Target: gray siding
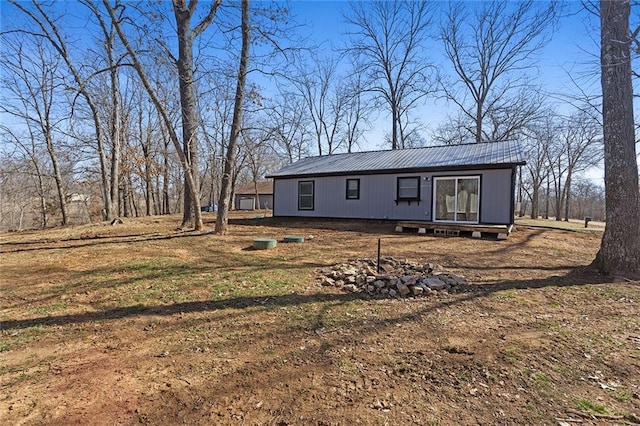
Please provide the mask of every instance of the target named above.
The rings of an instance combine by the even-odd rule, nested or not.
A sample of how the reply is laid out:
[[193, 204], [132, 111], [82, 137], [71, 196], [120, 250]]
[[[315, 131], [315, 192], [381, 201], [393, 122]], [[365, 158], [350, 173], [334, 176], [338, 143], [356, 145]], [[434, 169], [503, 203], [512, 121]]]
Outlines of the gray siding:
[[[318, 217], [432, 221], [432, 188], [433, 176], [454, 176], [481, 175], [480, 212], [480, 223], [511, 223], [512, 209], [511, 169], [510, 169], [468, 170], [463, 172], [411, 173], [392, 174], [327, 176], [323, 177], [279, 178], [274, 179], [274, 216]], [[401, 201], [396, 204], [397, 177], [420, 176], [420, 201]], [[298, 181], [314, 181], [314, 210], [298, 210]], [[360, 179], [360, 199], [346, 199], [346, 179]]]
[[495, 170], [486, 170], [481, 173], [481, 191], [480, 200], [481, 222], [495, 224], [511, 224], [513, 221], [512, 169], [499, 169]]

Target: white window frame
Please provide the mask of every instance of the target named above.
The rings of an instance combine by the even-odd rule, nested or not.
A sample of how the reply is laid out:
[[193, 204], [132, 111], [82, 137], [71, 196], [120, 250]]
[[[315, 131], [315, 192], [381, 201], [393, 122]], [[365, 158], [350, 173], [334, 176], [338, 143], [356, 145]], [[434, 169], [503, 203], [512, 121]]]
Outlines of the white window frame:
[[[461, 175], [459, 176], [443, 176], [433, 177], [432, 215], [434, 223], [435, 222], [461, 223], [466, 224], [475, 224], [479, 223], [480, 215], [480, 209], [481, 175]], [[478, 195], [477, 193], [476, 220], [458, 220], [457, 216], [459, 211], [458, 200], [459, 196], [458, 191], [458, 181], [462, 179], [476, 179], [477, 181]], [[439, 181], [445, 181], [447, 180], [454, 180], [454, 186], [455, 190], [454, 199], [453, 219], [437, 219], [437, 186]]]
[[[298, 210], [302, 210], [313, 211], [315, 208], [315, 181], [311, 180], [306, 181], [298, 181]], [[311, 192], [307, 193], [302, 192], [303, 185], [309, 185]], [[310, 207], [303, 206], [304, 202], [302, 201], [303, 199], [312, 201]]]

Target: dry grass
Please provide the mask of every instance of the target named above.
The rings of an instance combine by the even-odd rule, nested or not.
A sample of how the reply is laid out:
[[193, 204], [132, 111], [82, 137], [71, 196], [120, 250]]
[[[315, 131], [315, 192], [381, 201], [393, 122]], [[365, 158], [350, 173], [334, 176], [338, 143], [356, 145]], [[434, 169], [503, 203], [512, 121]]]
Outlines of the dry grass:
[[[599, 245], [599, 235], [521, 226], [507, 241], [448, 238], [393, 233], [394, 223], [255, 219], [234, 215], [229, 236], [176, 231], [177, 216], [135, 219], [118, 226], [99, 224], [37, 232], [2, 234], [0, 245], [0, 424], [325, 424], [554, 424], [560, 419], [588, 422], [633, 422], [640, 413], [640, 353], [639, 288], [637, 283], [610, 283], [588, 267]], [[419, 299], [377, 299], [316, 285], [316, 269], [355, 258], [375, 257], [378, 237], [384, 255], [434, 263], [465, 276], [470, 283], [459, 293]], [[301, 244], [280, 244], [273, 250], [251, 251], [252, 239], [267, 236], [281, 240], [286, 235], [314, 236]]]
[[587, 232], [600, 233], [604, 231], [605, 226], [605, 222], [590, 221], [585, 229], [584, 220], [572, 219], [568, 221], [557, 221], [553, 218], [549, 219], [545, 219], [541, 218], [537, 219], [532, 219], [525, 217], [516, 218], [516, 225], [531, 227], [539, 227], [552, 229], [567, 230], [581, 232]]

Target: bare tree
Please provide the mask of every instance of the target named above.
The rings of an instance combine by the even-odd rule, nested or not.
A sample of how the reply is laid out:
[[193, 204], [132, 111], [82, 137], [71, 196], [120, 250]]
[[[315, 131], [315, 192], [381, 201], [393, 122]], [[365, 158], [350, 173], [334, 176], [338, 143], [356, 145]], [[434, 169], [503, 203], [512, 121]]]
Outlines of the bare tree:
[[[33, 182], [39, 201], [38, 205], [40, 212], [40, 227], [44, 228], [48, 226], [49, 212], [48, 200], [49, 194], [47, 182], [48, 178], [45, 161], [41, 156], [40, 147], [38, 142], [40, 138], [37, 136], [31, 120], [28, 120], [24, 123], [27, 129], [25, 134], [18, 134], [10, 128], [4, 125], [0, 126], [0, 134], [5, 146], [12, 146], [17, 148], [12, 154], [6, 153], [1, 153], [3, 158], [2, 163], [11, 164], [11, 160], [16, 157], [20, 158], [31, 167], [5, 167], [3, 171], [8, 174], [10, 172], [16, 175], [22, 174], [30, 177]], [[25, 189], [26, 185], [23, 183], [21, 186], [24, 192], [24, 198], [28, 199]], [[2, 188], [3, 191], [8, 188]]]
[[108, 108], [110, 112], [108, 118], [109, 128], [108, 133], [111, 144], [110, 167], [109, 198], [110, 199], [108, 203], [110, 210], [107, 214], [107, 219], [113, 218], [119, 215], [117, 208], [118, 191], [120, 184], [119, 182], [122, 138], [121, 126], [122, 124], [122, 112], [120, 95], [119, 60], [116, 56], [115, 48], [115, 40], [116, 36], [113, 21], [109, 26], [106, 22], [96, 4], [92, 1], [83, 0], [81, 3], [90, 10], [98, 22], [103, 38], [103, 46], [106, 53], [106, 68], [108, 69], [109, 81], [108, 87], [110, 92]]
[[364, 75], [356, 71], [362, 68], [355, 63], [352, 68], [355, 72], [350, 72], [345, 84], [349, 94], [346, 101], [347, 101], [343, 118], [344, 124], [344, 136], [347, 152], [351, 153], [358, 145], [359, 141], [363, 134], [365, 127], [370, 127], [369, 118], [373, 110], [373, 100], [366, 97]]
[[242, 0], [242, 14], [241, 23], [242, 43], [236, 90], [233, 118], [229, 143], [226, 154], [226, 158], [222, 180], [219, 202], [219, 210], [216, 219], [216, 224], [215, 231], [219, 234], [226, 234], [228, 231], [228, 217], [231, 200], [233, 185], [233, 169], [236, 159], [238, 140], [241, 131], [243, 106], [248, 68], [250, 41], [251, 29], [249, 19], [249, 0]]
[[446, 98], [458, 106], [465, 119], [474, 124], [470, 136], [477, 142], [498, 140], [511, 138], [514, 132], [522, 128], [533, 118], [540, 104], [535, 95], [536, 89], [526, 81], [526, 70], [534, 65], [534, 56], [550, 39], [551, 29], [557, 15], [558, 2], [538, 2], [531, 0], [512, 2], [505, 0], [496, 0], [482, 3], [462, 2], [451, 2], [439, 29], [446, 55], [454, 69], [455, 77], [453, 81], [444, 81], [441, 88]]
[[209, 206], [218, 203], [225, 159], [224, 153], [227, 149], [233, 113], [233, 88], [230, 84], [232, 77], [218, 73], [200, 83], [202, 95], [199, 100], [200, 121], [203, 146], [203, 150], [209, 154], [202, 171], [203, 180], [202, 184], [204, 193], [204, 186], [206, 182]]
[[578, 177], [572, 185], [572, 191], [573, 193], [571, 203], [574, 216], [579, 218], [590, 217], [594, 220], [601, 221], [605, 221], [605, 195], [604, 188], [600, 186], [588, 179]]
[[[31, 185], [31, 178], [39, 172], [34, 170], [33, 165], [30, 160], [21, 157], [19, 152], [10, 153], [3, 149], [0, 152], [0, 229], [5, 230], [22, 230], [25, 228], [30, 228], [29, 219], [33, 219], [34, 224], [42, 226], [40, 220], [33, 217], [31, 213], [34, 209], [34, 195], [39, 191]], [[3, 138], [2, 143], [7, 142]], [[44, 189], [48, 192], [48, 187]]]
[[562, 138], [567, 167], [567, 172], [562, 195], [564, 201], [565, 211], [564, 216], [566, 222], [570, 219], [570, 212], [572, 181], [576, 175], [590, 167], [597, 165], [602, 160], [602, 136], [601, 127], [598, 122], [594, 120], [586, 112], [578, 112], [567, 118], [562, 133]]
[[[553, 133], [545, 145], [545, 154], [548, 167], [547, 183], [553, 186], [555, 197], [554, 203], [555, 217], [555, 221], [561, 221], [563, 213], [564, 191], [564, 185], [568, 168], [568, 160], [566, 154], [566, 148], [560, 135], [562, 130], [562, 126], [558, 121], [554, 120], [552, 130]], [[547, 190], [547, 203], [550, 203], [550, 194]], [[546, 217], [548, 219], [548, 212]]]
[[[427, 142], [423, 136], [423, 133], [427, 130], [426, 126], [419, 120], [415, 119], [408, 114], [403, 114], [399, 123], [400, 135], [401, 135], [400, 146], [403, 148], [413, 148], [426, 146]], [[391, 146], [391, 135], [386, 135], [385, 139]]]
[[607, 222], [600, 249], [596, 257], [595, 262], [603, 272], [613, 275], [637, 275], [640, 270], [640, 193], [638, 179], [638, 167], [635, 143], [631, 58], [629, 30], [630, 0], [611, 1], [600, 0], [601, 41], [601, 80], [603, 99], [604, 150], [606, 198], [606, 216]]
[[[156, 179], [156, 189], [159, 193], [156, 197], [160, 200], [158, 210], [163, 214], [170, 214], [173, 210], [178, 210], [177, 203], [172, 208], [172, 197], [179, 198], [177, 192], [181, 192], [185, 179], [176, 172], [183, 169], [179, 160], [179, 155], [176, 155], [172, 149], [174, 145], [163, 116], [151, 102], [154, 108], [153, 120], [157, 125], [160, 135], [159, 157], [158, 164], [159, 170]], [[165, 110], [174, 128], [179, 127], [180, 115], [180, 101], [174, 94], [178, 85], [174, 76], [168, 71], [163, 62], [163, 66], [148, 69], [155, 91], [164, 102]], [[178, 191], [170, 192], [170, 186], [175, 186]], [[174, 165], [177, 156], [178, 164]], [[170, 184], [175, 180], [175, 185]]]
[[[137, 112], [137, 125], [138, 135], [140, 139], [140, 147], [142, 151], [143, 159], [142, 163], [143, 169], [141, 172], [144, 178], [145, 188], [144, 188], [146, 208], [146, 215], [150, 215], [158, 212], [153, 212], [152, 207], [157, 204], [153, 201], [155, 192], [153, 187], [154, 177], [158, 173], [159, 169], [156, 158], [157, 145], [154, 143], [157, 138], [156, 124], [152, 121], [153, 117], [150, 112], [144, 111], [142, 102], [140, 102]], [[148, 114], [145, 117], [145, 112]]]
[[89, 78], [81, 73], [81, 67], [74, 60], [65, 38], [58, 25], [58, 20], [46, 11], [37, 0], [32, 0], [32, 8], [27, 7], [27, 5], [15, 0], [8, 0], [35, 24], [36, 29], [19, 29], [18, 32], [47, 40], [60, 56], [67, 66], [76, 85], [74, 89], [84, 98], [90, 109], [94, 125], [96, 146], [99, 156], [101, 170], [102, 190], [106, 220], [110, 219], [114, 211], [109, 178], [109, 166], [104, 141], [104, 134], [99, 109], [93, 96], [88, 89], [87, 82]]
[[276, 161], [274, 157], [274, 153], [269, 144], [271, 141], [271, 135], [268, 130], [264, 129], [245, 129], [242, 134], [242, 141], [244, 150], [246, 157], [246, 162], [251, 176], [251, 180], [254, 185], [256, 200], [256, 208], [261, 209], [260, 195], [258, 189], [258, 182], [265, 176], [267, 171], [273, 169]]
[[428, 31], [431, 23], [430, 4], [423, 1], [374, 1], [370, 2], [352, 2], [350, 11], [343, 19], [355, 29], [348, 33], [351, 39], [348, 50], [359, 57], [362, 68], [358, 71], [366, 76], [367, 90], [388, 107], [391, 118], [391, 149], [402, 148], [403, 135], [401, 122], [403, 115], [407, 114], [426, 96], [432, 92], [430, 77], [432, 68], [424, 52], [428, 49], [426, 43], [429, 36]]
[[321, 57], [313, 52], [307, 57], [300, 52], [295, 63], [294, 72], [286, 79], [296, 89], [295, 94], [303, 101], [310, 126], [315, 139], [318, 155], [331, 154], [337, 149], [336, 132], [338, 128], [344, 99], [338, 88], [338, 77], [337, 73], [338, 59], [330, 56]]
[[191, 20], [196, 10], [197, 1], [192, 1], [187, 5], [184, 0], [174, 0], [173, 7], [177, 26], [178, 44], [178, 56], [175, 62], [177, 67], [180, 88], [182, 137], [182, 146], [180, 146], [178, 135], [167, 111], [150, 81], [137, 52], [133, 48], [122, 28], [118, 16], [121, 6], [118, 2], [112, 7], [107, 0], [102, 1], [110, 16], [120, 40], [126, 49], [138, 74], [149, 96], [161, 115], [165, 126], [177, 152], [184, 170], [185, 180], [185, 209], [181, 226], [186, 226], [192, 221], [196, 231], [204, 228], [200, 207], [198, 167], [197, 138], [198, 116], [197, 112], [193, 65], [193, 47], [194, 39], [199, 35], [210, 25], [222, 0], [216, 0], [212, 2], [205, 17], [195, 26], [191, 27]]
[[469, 135], [473, 135], [475, 126], [471, 125], [469, 120], [463, 114], [459, 113], [456, 115], [451, 117], [443, 123], [442, 122], [433, 133], [432, 137], [434, 141], [441, 144], [450, 145], [468, 143], [469, 139]]
[[305, 125], [306, 117], [306, 109], [303, 100], [291, 93], [283, 92], [271, 102], [269, 107], [265, 112], [269, 125], [270, 134], [273, 141], [273, 150], [279, 154], [288, 165], [300, 159], [304, 156], [308, 155], [311, 142], [309, 134]]
[[[533, 165], [542, 160], [540, 167], [544, 166], [548, 167], [547, 174], [551, 176], [555, 194], [555, 219], [568, 221], [570, 217], [570, 209], [571, 187], [574, 177], [588, 168], [597, 165], [602, 158], [601, 149], [601, 129], [598, 123], [586, 112], [581, 110], [567, 117], [548, 116], [545, 123], [538, 134], [539, 145], [533, 148], [535, 153], [544, 153], [544, 159], [534, 159]], [[537, 178], [542, 179], [542, 174], [537, 174]]]
[[542, 187], [550, 172], [550, 166], [548, 160], [548, 154], [552, 143], [556, 134], [558, 125], [555, 119], [556, 115], [553, 111], [550, 111], [540, 120], [532, 125], [529, 132], [529, 136], [525, 139], [528, 153], [528, 159], [525, 168], [525, 175], [524, 180], [526, 184], [523, 188], [531, 202], [531, 219], [537, 219], [540, 214], [540, 203]]
[[20, 108], [11, 107], [12, 102], [0, 107], [0, 111], [24, 121], [30, 133], [31, 139], [40, 138], [44, 140], [56, 185], [58, 201], [62, 218], [62, 225], [67, 225], [69, 221], [67, 210], [66, 192], [61, 169], [58, 150], [54, 141], [59, 131], [59, 125], [68, 118], [58, 112], [55, 107], [62, 97], [63, 82], [58, 74], [60, 63], [46, 48], [42, 40], [38, 39], [34, 44], [32, 49], [27, 49], [19, 40], [14, 40], [15, 46], [12, 56], [15, 62], [3, 61], [2, 66], [15, 77], [9, 85], [5, 80], [3, 86], [14, 95], [14, 100], [21, 104]]
[[556, 220], [568, 220], [580, 212], [571, 212], [574, 179], [579, 178], [583, 172], [601, 161], [601, 128], [591, 115], [579, 108], [575, 113], [563, 118], [553, 111], [548, 111], [542, 119], [531, 125], [526, 139], [528, 155], [528, 160], [524, 170], [523, 189], [531, 203], [531, 217], [535, 219], [540, 215], [540, 202], [542, 198], [543, 186], [547, 182], [546, 200], [547, 205], [546, 218], [549, 218], [549, 206], [551, 202], [551, 185], [555, 193], [554, 207]]
[[192, 172], [193, 188], [190, 184], [186, 186], [183, 222], [182, 226], [186, 226], [191, 220], [192, 210], [196, 229], [201, 229], [203, 226], [200, 211], [200, 197], [199, 186], [197, 129], [199, 124], [197, 111], [196, 90], [194, 79], [193, 45], [194, 39], [204, 31], [211, 23], [222, 0], [212, 1], [207, 15], [196, 25], [192, 29], [191, 21], [196, 9], [197, 1], [191, 1], [187, 4], [186, 0], [174, 0], [173, 5], [177, 26], [179, 55], [176, 62], [177, 66], [180, 86], [180, 95], [182, 111], [182, 125], [183, 147], [185, 158]]

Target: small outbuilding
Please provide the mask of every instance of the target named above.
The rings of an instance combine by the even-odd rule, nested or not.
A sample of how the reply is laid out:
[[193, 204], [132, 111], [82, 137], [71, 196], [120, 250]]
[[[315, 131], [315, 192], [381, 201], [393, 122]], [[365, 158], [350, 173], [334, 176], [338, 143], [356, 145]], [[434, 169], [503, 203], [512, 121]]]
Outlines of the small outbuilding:
[[513, 141], [439, 146], [408, 149], [337, 154], [304, 158], [267, 176], [273, 179], [273, 216], [372, 219], [430, 222], [435, 224], [462, 225], [510, 225], [514, 223], [515, 185], [517, 167], [525, 164], [524, 154], [519, 144]]
[[234, 200], [234, 208], [237, 210], [245, 210], [268, 209], [272, 208], [273, 204], [273, 181], [269, 180], [270, 181], [260, 181], [256, 183], [250, 182], [239, 189], [235, 191]]

